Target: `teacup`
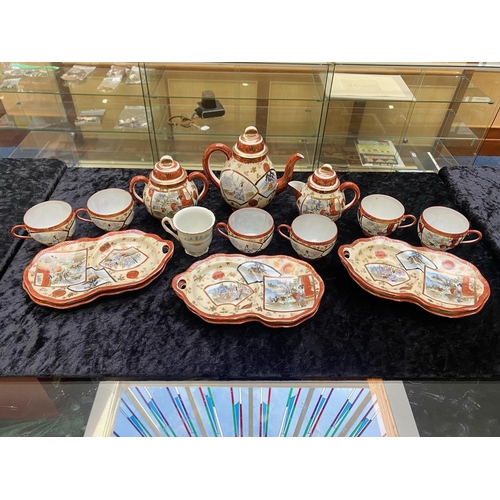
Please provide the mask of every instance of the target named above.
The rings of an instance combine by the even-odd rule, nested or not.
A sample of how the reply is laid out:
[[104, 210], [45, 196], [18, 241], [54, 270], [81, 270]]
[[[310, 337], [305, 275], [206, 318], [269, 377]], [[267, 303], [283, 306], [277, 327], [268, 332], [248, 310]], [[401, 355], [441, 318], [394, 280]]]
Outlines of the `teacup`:
[[[304, 214], [295, 218], [292, 222], [291, 226], [286, 224], [280, 224], [277, 228], [278, 233], [286, 239], [290, 240], [292, 246], [299, 256], [307, 260], [316, 260], [325, 256], [330, 253], [334, 246], [338, 236], [338, 232], [337, 225], [332, 220], [325, 216], [317, 214]], [[286, 230], [288, 234], [283, 233]]]
[[215, 217], [212, 211], [206, 208], [198, 206], [192, 206], [184, 208], [175, 214], [172, 218], [166, 216], [160, 221], [166, 231], [179, 241], [187, 254], [196, 257], [200, 256], [208, 252], [209, 247], [213, 237], [213, 230], [215, 222]]
[[[87, 207], [76, 210], [75, 214], [78, 219], [84, 222], [91, 222], [101, 229], [107, 231], [117, 231], [128, 228], [134, 217], [134, 203], [131, 195], [128, 191], [117, 188], [109, 188], [94, 193], [87, 201]], [[79, 213], [87, 213], [90, 219], [84, 217]]]
[[[409, 228], [416, 224], [417, 219], [414, 215], [406, 214], [403, 204], [393, 197], [382, 194], [374, 194], [366, 196], [362, 199], [358, 207], [357, 216], [358, 222], [365, 236], [388, 236], [397, 229]], [[403, 224], [409, 218], [411, 222]]]
[[230, 216], [227, 223], [223, 222], [218, 222], [215, 227], [221, 235], [230, 240], [234, 247], [241, 252], [248, 254], [254, 254], [264, 249], [268, 246], [272, 239], [274, 231], [274, 221], [271, 215], [265, 210], [258, 208], [243, 208], [233, 212]]
[[[22, 239], [33, 239], [44, 245], [49, 246], [65, 241], [71, 238], [74, 233], [76, 226], [75, 213], [72, 208], [67, 202], [56, 200], [50, 200], [35, 205], [26, 211], [23, 218], [23, 224], [19, 224], [12, 227], [11, 233], [14, 237]], [[16, 233], [16, 229], [23, 229], [27, 231], [28, 235], [21, 235]]]
[[[425, 209], [419, 218], [417, 230], [421, 243], [428, 248], [444, 251], [450, 250], [460, 244], [469, 244], [477, 242], [482, 239], [482, 233], [477, 230], [470, 229], [470, 224], [468, 220], [465, 216], [453, 209], [442, 206], [433, 206]], [[465, 239], [469, 234], [476, 235], [476, 238], [467, 240]]]

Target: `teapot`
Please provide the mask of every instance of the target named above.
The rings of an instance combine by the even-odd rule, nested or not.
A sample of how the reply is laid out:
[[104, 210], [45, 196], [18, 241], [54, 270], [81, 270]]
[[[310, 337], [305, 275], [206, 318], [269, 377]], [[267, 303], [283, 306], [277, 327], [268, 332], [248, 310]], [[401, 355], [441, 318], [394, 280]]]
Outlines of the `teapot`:
[[[132, 196], [137, 202], [145, 206], [148, 212], [154, 217], [161, 220], [165, 217], [172, 218], [174, 214], [185, 207], [197, 205], [206, 195], [209, 187], [208, 180], [202, 172], [193, 172], [188, 175], [184, 169], [171, 156], [165, 155], [156, 164], [148, 177], [141, 175], [135, 176], [130, 182], [129, 189]], [[141, 198], [136, 189], [136, 185], [141, 182], [145, 183]], [[203, 187], [200, 194], [193, 179], [198, 179], [202, 181]]]
[[[352, 182], [345, 182], [341, 184], [339, 179], [331, 164], [325, 164], [317, 169], [309, 177], [306, 183], [299, 181], [291, 181], [287, 184], [291, 187], [296, 200], [296, 204], [300, 214], [306, 214], [310, 213], [324, 215], [334, 221], [340, 218], [343, 212], [351, 208], [356, 204], [360, 197], [360, 191], [358, 186]], [[344, 193], [348, 188], [354, 192], [354, 198], [347, 204]]]
[[[287, 162], [283, 175], [279, 179], [271, 161], [267, 155], [268, 149], [256, 127], [250, 125], [239, 138], [232, 150], [226, 145], [219, 143], [212, 144], [205, 151], [202, 157], [202, 166], [208, 178], [221, 192], [223, 198], [234, 210], [249, 207], [262, 208], [269, 204], [275, 195], [285, 190], [292, 177], [295, 164], [298, 160], [305, 157], [299, 153], [295, 153]], [[218, 178], [211, 169], [209, 159], [214, 152], [222, 152], [227, 158]]]

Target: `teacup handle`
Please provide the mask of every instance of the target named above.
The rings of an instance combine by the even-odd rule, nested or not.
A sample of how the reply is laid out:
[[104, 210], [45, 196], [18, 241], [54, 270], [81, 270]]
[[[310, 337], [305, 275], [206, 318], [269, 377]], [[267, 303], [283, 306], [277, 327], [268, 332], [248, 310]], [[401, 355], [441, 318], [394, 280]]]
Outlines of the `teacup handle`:
[[209, 186], [208, 180], [207, 178], [203, 173], [199, 172], [193, 172], [188, 175], [188, 180], [194, 182], [193, 179], [196, 179], [194, 178], [200, 179], [203, 183], [203, 187], [202, 192], [198, 194], [198, 198], [197, 200], [198, 202], [202, 200], [205, 196], [207, 193]]
[[352, 182], [345, 182], [341, 184], [339, 188], [342, 192], [347, 189], [351, 189], [354, 193], [354, 197], [349, 203], [345, 205], [343, 211], [345, 211], [349, 209], [358, 202], [358, 201], [360, 197], [360, 190], [358, 186], [354, 183]]
[[478, 236], [474, 239], [470, 240], [462, 240], [461, 244], [469, 244], [477, 242], [481, 240], [483, 235], [482, 234], [480, 231], [476, 230], [470, 230], [467, 233], [467, 235], [465, 237], [469, 236], [471, 234], [475, 234]]
[[23, 224], [18, 224], [20, 225], [16, 225], [11, 228], [11, 235], [17, 238], [22, 239], [32, 239], [34, 238], [30, 235], [21, 235], [16, 233], [16, 229], [23, 229], [26, 231], [27, 231], [26, 226]]
[[[289, 225], [285, 224], [279, 224], [277, 228], [277, 232], [284, 238], [290, 240], [291, 240], [290, 236], [289, 235], [291, 231], [291, 227]], [[288, 235], [283, 233], [282, 230], [286, 230], [288, 233]]]
[[139, 203], [143, 205], [144, 205], [144, 201], [142, 197], [138, 195], [135, 189], [135, 185], [140, 182], [144, 182], [146, 185], [149, 183], [149, 179], [143, 175], [139, 175], [134, 177], [130, 180], [129, 190], [133, 198]]
[[227, 224], [224, 222], [217, 222], [215, 226], [216, 230], [223, 236], [228, 239], [229, 239], [229, 235], [227, 234], [228, 228]]
[[93, 221], [89, 219], [83, 217], [79, 215], [79, 212], [83, 212], [88, 214], [88, 210], [85, 208], [80, 208], [75, 211], [75, 215], [77, 219], [82, 221], [84, 222], [88, 222], [92, 223]]
[[398, 228], [399, 229], [403, 228], [407, 228], [411, 227], [415, 225], [417, 221], [417, 219], [414, 215], [410, 214], [405, 214], [403, 217], [402, 222], [406, 220], [407, 219], [411, 219], [412, 222], [403, 225], [399, 225]]
[[[176, 233], [176, 229], [171, 218], [167, 217], [164, 217], [161, 221], [161, 223], [166, 232], [167, 232], [173, 236], [174, 238], [180, 242], [180, 238], [179, 237]], [[172, 229], [171, 229], [167, 226], [170, 225]]]

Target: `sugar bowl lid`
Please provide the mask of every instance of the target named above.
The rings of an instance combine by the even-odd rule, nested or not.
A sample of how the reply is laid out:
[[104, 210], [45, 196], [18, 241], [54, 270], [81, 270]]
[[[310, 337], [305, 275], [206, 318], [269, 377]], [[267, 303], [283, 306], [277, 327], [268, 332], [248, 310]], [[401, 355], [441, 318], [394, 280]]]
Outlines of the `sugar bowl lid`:
[[245, 129], [244, 133], [240, 135], [238, 141], [233, 148], [234, 153], [241, 157], [248, 158], [257, 158], [267, 155], [268, 148], [256, 127], [250, 126]]
[[155, 165], [151, 174], [151, 180], [157, 184], [166, 185], [172, 185], [184, 182], [187, 177], [187, 173], [178, 162], [168, 155], [164, 155]]
[[315, 190], [324, 191], [330, 191], [338, 188], [340, 184], [340, 181], [337, 174], [333, 168], [330, 164], [325, 164], [315, 170], [308, 180], [309, 185]]

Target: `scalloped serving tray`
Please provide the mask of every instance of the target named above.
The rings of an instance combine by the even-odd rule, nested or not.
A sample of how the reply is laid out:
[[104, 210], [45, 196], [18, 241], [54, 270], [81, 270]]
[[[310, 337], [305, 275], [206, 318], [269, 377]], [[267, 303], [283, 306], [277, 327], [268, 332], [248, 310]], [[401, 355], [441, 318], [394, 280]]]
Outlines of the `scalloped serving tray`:
[[380, 297], [398, 301], [405, 301], [415, 303], [431, 313], [442, 316], [455, 318], [471, 315], [480, 311], [491, 294], [489, 284], [474, 265], [447, 252], [432, 250], [422, 247], [414, 247], [404, 242], [381, 236], [359, 239], [351, 244], [343, 245], [338, 249], [340, 259], [351, 277], [365, 290]]
[[257, 321], [269, 327], [291, 327], [299, 324], [313, 316], [318, 310], [324, 291], [324, 284], [322, 279], [310, 265], [300, 260], [283, 255], [271, 256], [250, 257], [238, 254], [215, 254], [190, 266], [186, 271], [175, 276], [172, 281], [172, 286], [175, 292], [185, 303], [188, 309], [209, 323], [226, 324], [239, 324], [251, 321]]
[[84, 238], [73, 241], [66, 241], [40, 251], [26, 268], [23, 275], [23, 287], [33, 301], [40, 305], [62, 309], [78, 306], [92, 301], [102, 295], [112, 295], [145, 287], [160, 275], [173, 254], [174, 244], [155, 235], [136, 230], [127, 230], [107, 233], [98, 238]]

